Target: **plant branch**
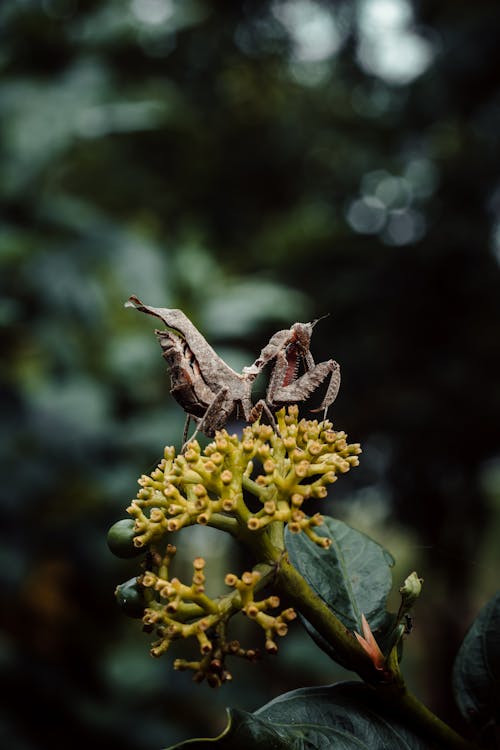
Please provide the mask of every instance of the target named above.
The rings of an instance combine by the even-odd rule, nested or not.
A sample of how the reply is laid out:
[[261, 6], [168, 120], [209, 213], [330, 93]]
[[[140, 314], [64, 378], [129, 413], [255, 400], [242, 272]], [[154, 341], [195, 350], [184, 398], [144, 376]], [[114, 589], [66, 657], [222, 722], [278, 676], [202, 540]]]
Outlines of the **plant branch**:
[[279, 593], [288, 599], [292, 605], [331, 645], [341, 663], [354, 671], [373, 688], [385, 707], [392, 711], [396, 711], [399, 716], [404, 715], [409, 724], [419, 733], [427, 737], [437, 748], [451, 750], [477, 750], [477, 746], [463, 738], [431, 711], [406, 689], [403, 679], [397, 669], [393, 681], [387, 682], [385, 676], [376, 670], [353, 635], [314, 592], [305, 580], [291, 564], [287, 555], [283, 555], [278, 565], [275, 584]]
[[478, 750], [478, 746], [464, 738], [438, 717], [429, 709], [415, 696], [410, 692], [406, 690], [400, 701], [394, 707], [400, 717], [404, 717], [408, 720], [408, 724], [412, 725], [416, 731], [423, 734], [440, 749], [445, 748], [452, 750]]

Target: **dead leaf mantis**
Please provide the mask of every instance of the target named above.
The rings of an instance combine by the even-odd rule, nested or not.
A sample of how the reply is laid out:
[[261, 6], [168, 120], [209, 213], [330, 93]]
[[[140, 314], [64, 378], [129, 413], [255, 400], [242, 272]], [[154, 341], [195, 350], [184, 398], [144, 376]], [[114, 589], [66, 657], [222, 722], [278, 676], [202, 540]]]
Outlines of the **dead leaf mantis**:
[[[279, 331], [273, 335], [253, 364], [244, 368], [241, 374], [232, 369], [214, 350], [182, 310], [147, 306], [137, 296], [131, 296], [126, 305], [161, 319], [169, 330], [155, 330], [170, 371], [171, 393], [187, 414], [183, 440], [185, 446], [190, 419], [194, 419], [197, 426], [191, 441], [199, 431], [210, 437], [225, 426], [231, 416], [241, 414], [246, 422], [255, 422], [264, 412], [275, 429], [274, 412], [282, 406], [305, 401], [330, 376], [330, 380], [321, 406], [313, 411], [327, 410], [336, 397], [340, 383], [340, 368], [333, 359], [316, 365], [309, 349], [312, 330], [317, 321], [293, 324], [290, 329]], [[253, 383], [261, 371], [274, 360], [275, 362], [265, 397], [254, 406], [251, 398]], [[296, 377], [300, 360], [304, 363], [305, 371], [303, 375]]]

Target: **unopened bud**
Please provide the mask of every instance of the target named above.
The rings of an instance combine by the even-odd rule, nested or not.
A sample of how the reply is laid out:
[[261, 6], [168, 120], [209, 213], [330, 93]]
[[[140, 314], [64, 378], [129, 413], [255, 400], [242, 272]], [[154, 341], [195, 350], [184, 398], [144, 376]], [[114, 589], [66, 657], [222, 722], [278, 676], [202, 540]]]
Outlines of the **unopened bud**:
[[405, 611], [412, 607], [414, 603], [420, 595], [423, 583], [423, 579], [418, 577], [417, 573], [414, 570], [405, 580], [403, 586], [399, 589], [402, 599], [402, 607], [404, 607]]

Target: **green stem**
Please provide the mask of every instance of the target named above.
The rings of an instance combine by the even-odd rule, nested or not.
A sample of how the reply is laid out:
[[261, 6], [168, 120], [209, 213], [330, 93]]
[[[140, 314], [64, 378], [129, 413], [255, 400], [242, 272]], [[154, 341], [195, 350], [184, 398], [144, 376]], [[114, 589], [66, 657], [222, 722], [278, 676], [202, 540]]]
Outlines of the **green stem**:
[[242, 485], [244, 489], [245, 489], [263, 501], [264, 499], [268, 497], [269, 493], [265, 487], [263, 487], [246, 475], [242, 475]]
[[373, 688], [380, 699], [389, 710], [396, 712], [398, 716], [404, 716], [409, 724], [419, 733], [427, 737], [436, 747], [451, 750], [478, 750], [476, 746], [462, 737], [435, 715], [411, 693], [407, 691], [403, 680], [399, 673], [394, 674], [394, 681], [389, 683], [381, 681], [385, 679], [373, 666], [354, 636], [312, 590], [305, 580], [291, 564], [286, 554], [281, 556], [276, 575], [276, 585], [278, 592], [284, 596], [332, 646], [340, 662], [354, 671]]
[[239, 526], [238, 522], [235, 518], [225, 515], [221, 513], [212, 513], [207, 524], [209, 526], [229, 533], [233, 535], [235, 534]]
[[279, 563], [276, 578], [276, 586], [278, 593], [287, 598], [295, 609], [302, 614], [333, 647], [340, 662], [346, 664], [368, 682], [372, 684], [377, 678], [376, 671], [354, 636], [334, 614], [321, 598], [316, 595], [305, 580], [290, 562], [287, 555], [283, 555]]
[[425, 735], [439, 748], [449, 748], [449, 750], [478, 750], [477, 746], [464, 738], [434, 714], [409, 691], [406, 691], [395, 708], [399, 716], [407, 718], [409, 724], [413, 726], [415, 730]]

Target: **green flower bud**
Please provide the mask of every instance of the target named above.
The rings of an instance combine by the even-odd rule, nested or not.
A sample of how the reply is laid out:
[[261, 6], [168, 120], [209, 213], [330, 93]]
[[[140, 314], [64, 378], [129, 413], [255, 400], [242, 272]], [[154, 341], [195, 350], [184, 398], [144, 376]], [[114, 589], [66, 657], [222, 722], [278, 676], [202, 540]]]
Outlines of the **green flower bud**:
[[133, 543], [134, 535], [136, 534], [135, 527], [135, 523], [133, 519], [122, 519], [111, 526], [108, 532], [107, 539], [108, 546], [113, 554], [120, 558], [131, 558], [144, 553], [143, 549], [135, 547]]
[[125, 614], [130, 617], [138, 619], [143, 616], [145, 607], [147, 607], [147, 603], [144, 597], [144, 589], [137, 581], [135, 577], [117, 586], [115, 592], [115, 596], [118, 604]]
[[423, 579], [418, 577], [417, 573], [414, 570], [405, 580], [403, 586], [399, 589], [402, 599], [402, 606], [406, 612], [409, 608], [410, 609], [419, 596], [421, 592], [423, 581]]

